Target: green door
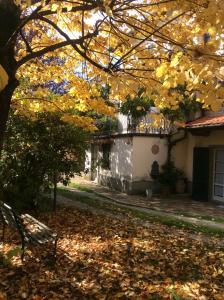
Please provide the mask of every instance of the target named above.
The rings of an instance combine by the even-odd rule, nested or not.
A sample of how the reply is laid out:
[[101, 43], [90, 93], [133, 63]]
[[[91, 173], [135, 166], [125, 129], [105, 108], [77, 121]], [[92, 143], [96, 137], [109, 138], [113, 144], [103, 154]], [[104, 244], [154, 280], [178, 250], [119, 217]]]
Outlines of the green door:
[[194, 148], [193, 159], [193, 172], [192, 193], [192, 198], [195, 200], [206, 201], [208, 200], [209, 192], [209, 148], [200, 147], [196, 147]]

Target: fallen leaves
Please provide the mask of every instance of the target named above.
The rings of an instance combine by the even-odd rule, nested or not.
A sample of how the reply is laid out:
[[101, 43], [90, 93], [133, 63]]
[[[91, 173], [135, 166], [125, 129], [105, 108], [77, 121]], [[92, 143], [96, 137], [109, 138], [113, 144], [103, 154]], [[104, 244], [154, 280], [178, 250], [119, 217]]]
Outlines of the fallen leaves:
[[[32, 251], [27, 253], [25, 261], [23, 265], [18, 257], [13, 257], [10, 265], [0, 265], [0, 300], [21, 299], [39, 300], [50, 299], [97, 299], [101, 300], [120, 299], [178, 299], [219, 300], [224, 299], [224, 253], [215, 245], [211, 246], [206, 245], [201, 241], [190, 239], [187, 231], [169, 228], [160, 224], [148, 229], [136, 224], [128, 217], [119, 220], [101, 216], [97, 216], [87, 212], [69, 209], [61, 209], [53, 216], [44, 215], [40, 217], [43, 222], [59, 234], [58, 253], [56, 264], [52, 264], [50, 257], [52, 248], [43, 246], [31, 247]], [[12, 239], [8, 232], [6, 242], [2, 251], [6, 253], [18, 243], [17, 239]]]

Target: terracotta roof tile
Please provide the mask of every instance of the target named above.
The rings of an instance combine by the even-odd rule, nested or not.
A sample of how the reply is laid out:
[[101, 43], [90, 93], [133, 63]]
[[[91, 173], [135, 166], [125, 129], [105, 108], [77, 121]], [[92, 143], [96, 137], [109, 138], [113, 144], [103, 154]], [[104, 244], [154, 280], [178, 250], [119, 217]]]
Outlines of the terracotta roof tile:
[[207, 127], [213, 127], [220, 126], [224, 126], [224, 115], [219, 115], [217, 116], [209, 116], [203, 117], [188, 123], [186, 125], [187, 128]]

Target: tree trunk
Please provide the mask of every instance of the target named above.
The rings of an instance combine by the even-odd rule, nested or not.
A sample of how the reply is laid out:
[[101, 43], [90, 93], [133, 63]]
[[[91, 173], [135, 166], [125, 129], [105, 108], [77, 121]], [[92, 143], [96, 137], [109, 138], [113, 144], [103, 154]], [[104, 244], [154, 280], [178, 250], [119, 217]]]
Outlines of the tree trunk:
[[12, 95], [18, 84], [17, 80], [15, 79], [9, 83], [5, 89], [0, 92], [0, 135], [0, 157], [3, 145], [4, 137], [6, 129], [6, 126], [9, 114], [10, 107]]
[[53, 194], [53, 211], [56, 211], [57, 197], [57, 175], [55, 171], [54, 177], [54, 181]]
[[[7, 122], [9, 114], [10, 107], [12, 95], [17, 85], [17, 81], [16, 80], [13, 82], [9, 83], [5, 89], [0, 92], [0, 160], [3, 148], [4, 137], [6, 129]], [[2, 183], [0, 183], [0, 201], [5, 201], [4, 196]]]
[[177, 145], [176, 144], [184, 140], [187, 136], [187, 132], [188, 131], [184, 130], [184, 134], [183, 136], [173, 140], [172, 137], [172, 136], [170, 133], [167, 137], [167, 163], [169, 164], [171, 162], [172, 152], [173, 147]]
[[3, 145], [4, 136], [6, 128], [6, 124], [8, 119], [11, 101], [13, 93], [18, 85], [18, 81], [15, 77], [16, 71], [16, 66], [15, 53], [16, 37], [13, 35], [16, 31], [21, 21], [20, 16], [21, 12], [19, 7], [15, 5], [13, 0], [0, 0], [0, 55], [0, 63], [7, 73], [9, 77], [8, 85], [0, 93], [0, 153], [1, 153]]

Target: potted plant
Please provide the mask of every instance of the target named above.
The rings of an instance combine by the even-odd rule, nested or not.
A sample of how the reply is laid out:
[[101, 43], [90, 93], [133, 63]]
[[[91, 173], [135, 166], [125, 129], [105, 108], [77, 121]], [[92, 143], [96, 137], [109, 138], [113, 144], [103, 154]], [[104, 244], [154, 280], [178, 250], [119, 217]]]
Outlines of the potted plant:
[[170, 193], [175, 191], [176, 186], [176, 182], [177, 182], [179, 170], [175, 167], [173, 162], [171, 160], [170, 162], [166, 162], [161, 168], [162, 170], [159, 174], [158, 176], [158, 180], [161, 185], [161, 191], [163, 195], [169, 195]]
[[175, 188], [176, 193], [179, 194], [183, 194], [186, 190], [186, 179], [185, 175], [183, 171], [179, 169], [177, 169], [177, 178]]

